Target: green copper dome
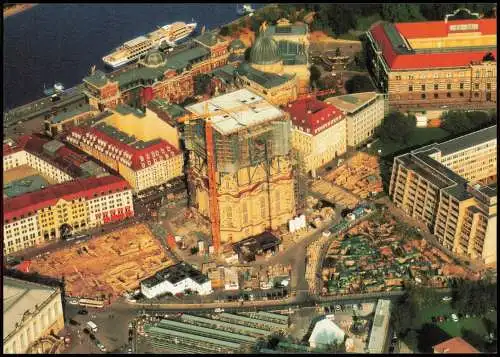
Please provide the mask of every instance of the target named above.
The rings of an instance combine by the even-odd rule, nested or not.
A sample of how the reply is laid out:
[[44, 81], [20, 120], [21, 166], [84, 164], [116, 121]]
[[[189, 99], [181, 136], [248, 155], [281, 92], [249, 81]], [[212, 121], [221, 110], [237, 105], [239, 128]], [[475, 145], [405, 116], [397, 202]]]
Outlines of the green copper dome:
[[165, 64], [166, 60], [164, 54], [157, 50], [150, 50], [145, 56], [142, 61], [142, 64], [148, 67], [157, 67]]
[[264, 35], [260, 35], [257, 39], [251, 50], [250, 55], [250, 61], [252, 64], [263, 65], [268, 65], [276, 63], [281, 61], [278, 45], [271, 37]]

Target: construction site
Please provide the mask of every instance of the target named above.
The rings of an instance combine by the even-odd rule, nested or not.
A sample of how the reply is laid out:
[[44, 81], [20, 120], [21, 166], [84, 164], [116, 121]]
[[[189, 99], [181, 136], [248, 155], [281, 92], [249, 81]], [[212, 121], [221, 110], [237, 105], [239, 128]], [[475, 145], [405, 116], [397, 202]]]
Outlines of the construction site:
[[380, 174], [380, 169], [377, 157], [369, 155], [363, 152], [358, 152], [351, 158], [327, 175], [326, 175], [325, 179], [351, 192], [362, 199], [365, 199], [370, 196], [376, 195], [383, 191], [382, 180]]
[[294, 217], [296, 208], [295, 195], [296, 189], [290, 143], [290, 123], [287, 114], [249, 90], [241, 89], [185, 108], [191, 113], [178, 121], [185, 123], [185, 141], [189, 156], [188, 180], [189, 184], [189, 204], [210, 221], [214, 252], [220, 253], [222, 244], [228, 245], [269, 230], [276, 230]]
[[53, 252], [35, 259], [31, 262], [30, 271], [59, 279], [64, 277], [66, 285], [66, 295], [75, 297], [96, 298], [106, 298], [112, 300], [126, 292], [138, 289], [141, 280], [150, 276], [162, 269], [174, 264], [165, 254], [161, 245], [145, 225], [139, 224], [94, 238], [90, 241], [77, 243], [68, 248]]
[[346, 234], [332, 235], [322, 262], [321, 278], [322, 284], [321, 291], [322, 295], [331, 295], [398, 290], [402, 289], [404, 281], [413, 281], [418, 284], [440, 288], [446, 287], [449, 278], [477, 279], [478, 275], [454, 263], [452, 259], [438, 249], [429, 245], [426, 241], [422, 239], [417, 231], [398, 225], [395, 218], [388, 213], [383, 213], [379, 219], [363, 221], [349, 229]]

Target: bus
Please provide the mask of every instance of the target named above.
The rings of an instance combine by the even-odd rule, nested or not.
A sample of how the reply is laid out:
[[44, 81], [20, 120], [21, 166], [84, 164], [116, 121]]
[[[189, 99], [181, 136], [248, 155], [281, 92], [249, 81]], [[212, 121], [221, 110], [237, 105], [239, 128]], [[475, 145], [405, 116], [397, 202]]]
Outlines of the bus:
[[104, 306], [104, 300], [91, 299], [85, 298], [81, 298], [79, 301], [79, 305], [87, 307], [99, 308], [103, 308]]

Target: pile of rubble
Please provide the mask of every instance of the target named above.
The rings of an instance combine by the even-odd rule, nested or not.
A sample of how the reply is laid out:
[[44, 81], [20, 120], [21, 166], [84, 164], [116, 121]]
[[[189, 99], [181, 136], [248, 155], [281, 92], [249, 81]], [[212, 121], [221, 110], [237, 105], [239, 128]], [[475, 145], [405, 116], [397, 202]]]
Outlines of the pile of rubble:
[[49, 255], [33, 260], [30, 269], [40, 274], [57, 278], [65, 278], [67, 295], [80, 297], [99, 298], [103, 296], [113, 298], [121, 295], [125, 292], [136, 289], [140, 286], [140, 281], [152, 275], [157, 271], [174, 264], [165, 254], [160, 243], [154, 238], [151, 232], [146, 226], [141, 224], [127, 228], [95, 238], [87, 242], [81, 242], [59, 251], [54, 252]]
[[345, 163], [326, 176], [326, 179], [333, 182], [337, 185], [342, 187], [363, 199], [369, 196], [370, 194], [374, 195], [383, 191], [382, 181], [381, 179], [378, 158], [362, 152], [359, 152]]

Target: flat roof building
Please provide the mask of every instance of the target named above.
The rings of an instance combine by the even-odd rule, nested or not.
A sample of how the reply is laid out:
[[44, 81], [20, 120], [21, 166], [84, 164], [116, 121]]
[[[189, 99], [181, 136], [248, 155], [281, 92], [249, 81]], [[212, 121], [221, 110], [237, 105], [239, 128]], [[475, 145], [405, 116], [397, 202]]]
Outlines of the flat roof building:
[[199, 295], [206, 295], [212, 293], [211, 282], [207, 276], [186, 263], [182, 262], [159, 271], [152, 276], [146, 279], [141, 282], [141, 291], [143, 295], [150, 299], [163, 294], [170, 293], [173, 295], [180, 293], [185, 293], [185, 290], [197, 291]]
[[389, 194], [395, 205], [401, 208], [409, 215], [426, 223], [442, 245], [458, 254], [464, 254], [477, 259], [481, 259], [487, 263], [496, 262], [496, 222], [497, 188], [496, 184], [484, 185], [480, 182], [496, 177], [496, 162], [497, 138], [496, 125], [438, 144], [432, 144], [396, 157], [394, 162], [389, 190]]
[[368, 353], [382, 353], [386, 352], [389, 328], [389, 324], [391, 313], [390, 309], [391, 307], [391, 301], [387, 300], [379, 299], [377, 303], [375, 314], [373, 321], [372, 329], [370, 333], [369, 341], [368, 346]]
[[47, 347], [51, 347], [58, 340], [48, 338], [49, 342], [44, 344], [40, 343], [40, 339], [46, 337], [52, 332], [56, 335], [64, 326], [64, 320], [60, 289], [9, 277], [4, 276], [3, 281], [3, 353], [8, 354], [41, 353], [48, 353]]
[[346, 135], [348, 147], [358, 147], [365, 142], [372, 138], [375, 133], [376, 128], [381, 125], [382, 121], [388, 110], [388, 102], [385, 95], [377, 92], [366, 92], [362, 93], [354, 93], [346, 95], [331, 97], [325, 100], [326, 103], [333, 105], [345, 113], [346, 121]]

